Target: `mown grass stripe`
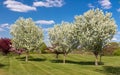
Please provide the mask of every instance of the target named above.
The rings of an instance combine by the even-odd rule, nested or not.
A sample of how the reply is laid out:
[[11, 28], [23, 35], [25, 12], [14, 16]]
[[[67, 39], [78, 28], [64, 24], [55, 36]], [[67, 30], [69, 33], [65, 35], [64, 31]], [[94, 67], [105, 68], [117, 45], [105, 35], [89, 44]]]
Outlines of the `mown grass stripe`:
[[[45, 68], [43, 69], [50, 71], [51, 73], [55, 72], [54, 73], [53, 75], [57, 75], [56, 74], [61, 75], [65, 74], [66, 75], [70, 75], [71, 74], [66, 74], [66, 72], [67, 71], [61, 71], [61, 70], [57, 68], [52, 66], [52, 64], [48, 64], [48, 62], [42, 63], [36, 62], [36, 66], [38, 67], [41, 66]], [[51, 66], [50, 67], [50, 65], [51, 65]], [[59, 73], [60, 74], [58, 74], [58, 73]]]
[[13, 74], [17, 75], [21, 74], [26, 75], [30, 75], [28, 73], [20, 63], [20, 62], [18, 61], [14, 58], [10, 58], [9, 62], [10, 60], [10, 65], [9, 72], [11, 75], [15, 75]]
[[[22, 64], [22, 62], [21, 62], [16, 59], [15, 60], [18, 64], [19, 62], [19, 64], [25, 75], [29, 75], [30, 74], [25, 68]], [[23, 73], [22, 72], [22, 74], [23, 74]]]
[[[40, 72], [42, 72], [43, 75], [55, 75], [53, 74], [47, 70], [43, 68], [46, 68], [44, 66], [36, 65], [35, 63], [29, 62], [29, 64], [30, 64], [36, 68], [37, 70], [38, 68]], [[41, 73], [37, 73], [36, 75], [40, 75]]]

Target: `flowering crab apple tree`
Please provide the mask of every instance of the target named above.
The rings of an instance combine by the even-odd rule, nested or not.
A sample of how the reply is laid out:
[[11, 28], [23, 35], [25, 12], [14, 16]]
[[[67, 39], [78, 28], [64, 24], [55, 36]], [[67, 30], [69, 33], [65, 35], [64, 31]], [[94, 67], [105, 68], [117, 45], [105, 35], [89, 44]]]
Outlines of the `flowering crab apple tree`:
[[78, 37], [79, 43], [80, 41], [80, 46], [86, 49], [87, 50], [91, 50], [94, 54], [96, 59], [95, 61], [95, 65], [98, 65], [98, 56], [101, 52], [103, 48], [113, 37], [116, 32], [116, 24], [113, 18], [112, 19], [112, 14], [107, 12], [105, 14], [102, 10], [98, 9], [94, 9], [90, 10], [86, 12], [82, 15], [78, 16], [75, 17], [75, 30], [74, 30], [76, 33]]
[[42, 29], [35, 25], [35, 24], [31, 18], [26, 19], [22, 18], [19, 18], [11, 27], [11, 28], [10, 32], [13, 37], [12, 42], [13, 42], [13, 46], [18, 49], [24, 49], [26, 53], [26, 63], [28, 60], [28, 56], [30, 51], [37, 50], [39, 50], [39, 48], [43, 42], [43, 34]]
[[58, 53], [62, 53], [64, 56], [63, 63], [65, 63], [65, 59], [67, 54], [71, 52], [76, 46], [76, 42], [77, 43], [75, 38], [74, 37], [72, 33], [74, 27], [72, 26], [74, 25], [66, 22], [61, 22], [63, 23], [54, 26], [54, 28], [51, 28], [49, 31], [49, 39], [52, 46], [53, 47], [55, 52]]

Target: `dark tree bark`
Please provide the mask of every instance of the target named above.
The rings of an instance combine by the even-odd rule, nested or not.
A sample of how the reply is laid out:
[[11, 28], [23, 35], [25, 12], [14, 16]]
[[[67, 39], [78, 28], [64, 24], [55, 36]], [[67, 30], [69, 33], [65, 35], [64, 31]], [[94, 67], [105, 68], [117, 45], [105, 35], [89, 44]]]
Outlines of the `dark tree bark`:
[[57, 52], [56, 56], [56, 60], [58, 60], [59, 54]]
[[102, 60], [102, 54], [100, 54], [100, 59], [99, 61], [101, 64]]

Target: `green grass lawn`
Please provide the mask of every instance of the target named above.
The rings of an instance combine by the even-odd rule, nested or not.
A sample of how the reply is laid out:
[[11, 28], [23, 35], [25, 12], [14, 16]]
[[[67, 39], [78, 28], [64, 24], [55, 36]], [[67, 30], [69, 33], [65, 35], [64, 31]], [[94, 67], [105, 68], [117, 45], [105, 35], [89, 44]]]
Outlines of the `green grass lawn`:
[[87, 55], [73, 54], [69, 54], [66, 59], [66, 64], [63, 64], [62, 62], [62, 58], [63, 58], [61, 54], [59, 60], [60, 61], [56, 61], [55, 59], [55, 55], [53, 54], [31, 54], [31, 55], [28, 62], [26, 62], [24, 61], [24, 57], [23, 55], [19, 57], [19, 56], [14, 57], [0, 56], [0, 75], [120, 75], [120, 56], [104, 56], [102, 59], [103, 63], [104, 61], [103, 65], [95, 66], [94, 65], [94, 56], [89, 55], [85, 56]]

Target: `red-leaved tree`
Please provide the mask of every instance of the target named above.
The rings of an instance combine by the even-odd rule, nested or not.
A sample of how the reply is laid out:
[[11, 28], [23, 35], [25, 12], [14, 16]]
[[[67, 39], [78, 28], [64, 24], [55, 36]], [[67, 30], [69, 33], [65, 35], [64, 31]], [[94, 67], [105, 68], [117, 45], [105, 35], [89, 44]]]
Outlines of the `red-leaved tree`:
[[0, 41], [0, 51], [5, 55], [9, 53], [11, 51], [9, 51], [12, 45], [11, 40], [8, 38], [1, 38]]
[[12, 44], [11, 39], [7, 38], [0, 38], [0, 52], [4, 54], [2, 55], [6, 55], [10, 53], [11, 52], [19, 55], [25, 50], [23, 49], [17, 49], [12, 46]]

